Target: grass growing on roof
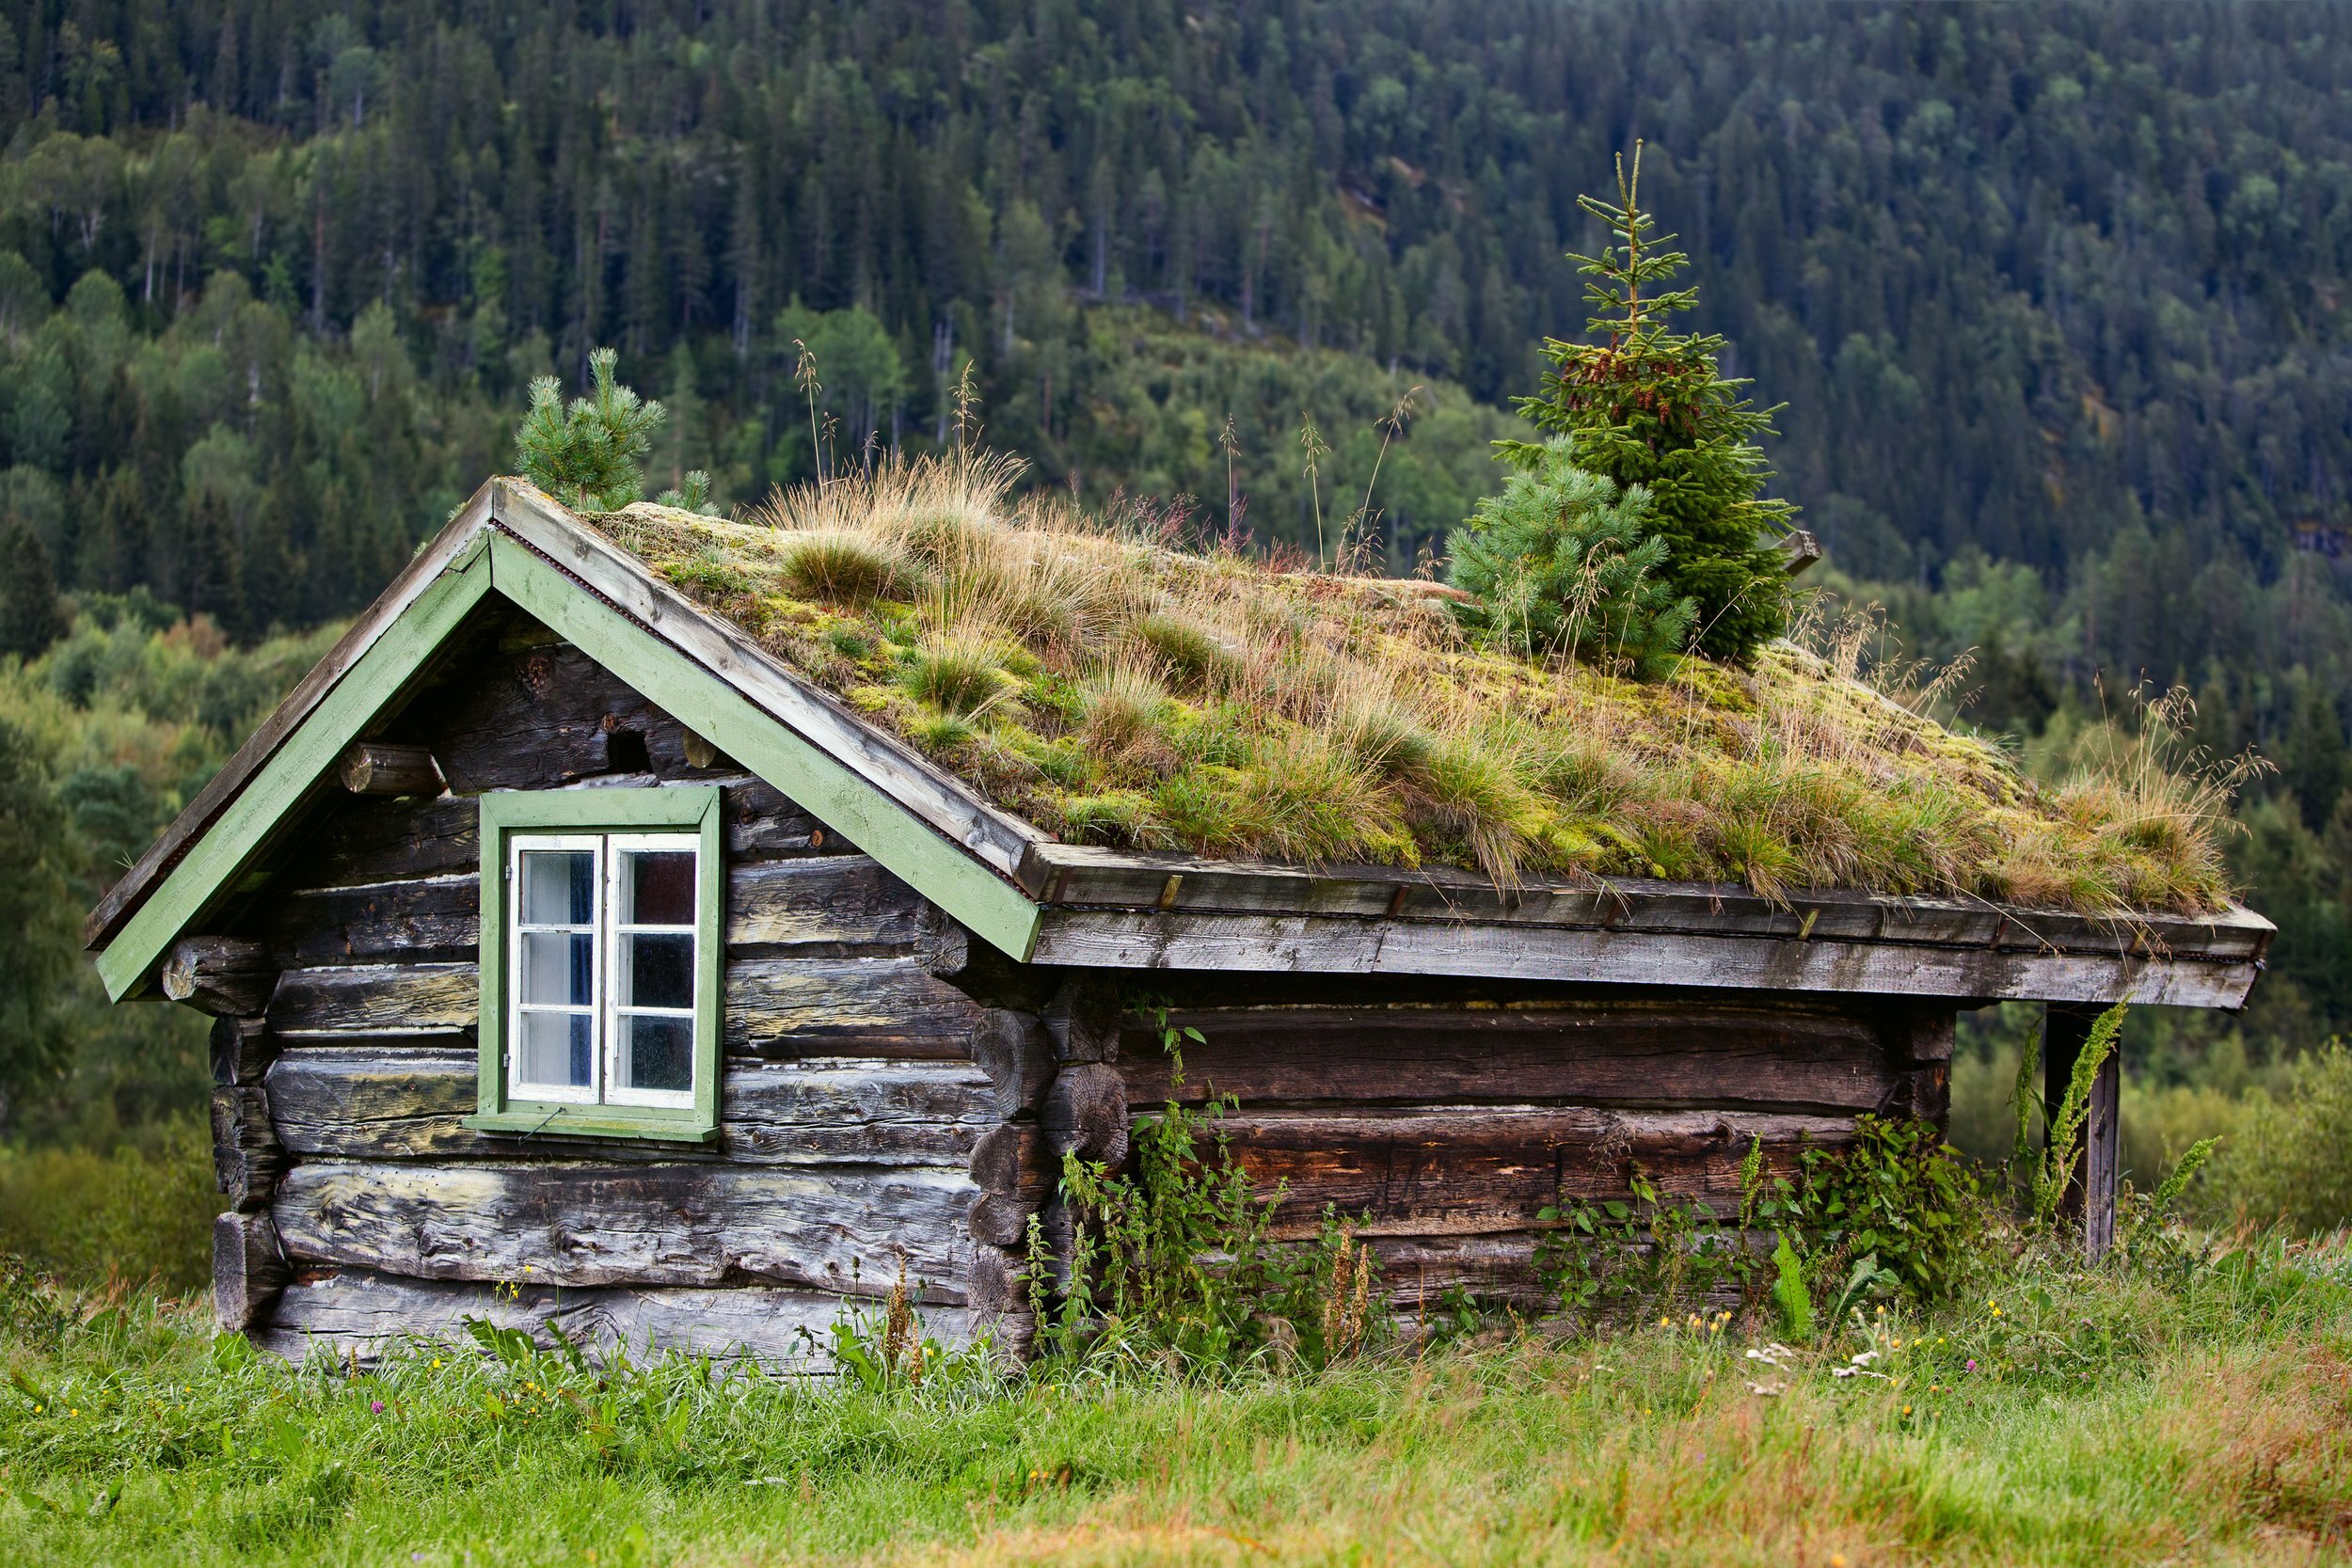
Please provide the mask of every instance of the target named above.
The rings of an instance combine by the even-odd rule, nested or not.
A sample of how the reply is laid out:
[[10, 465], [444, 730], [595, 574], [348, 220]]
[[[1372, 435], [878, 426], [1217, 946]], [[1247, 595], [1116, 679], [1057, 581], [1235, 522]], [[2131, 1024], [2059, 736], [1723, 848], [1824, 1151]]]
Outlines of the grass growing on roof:
[[1533, 875], [1739, 881], [1770, 897], [1806, 888], [1967, 896], [2092, 912], [2212, 911], [2229, 895], [2217, 845], [2232, 780], [2182, 756], [2179, 714], [2158, 704], [2136, 742], [2088, 757], [2056, 788], [2037, 785], [1991, 742], [1940, 726], [1866, 681], [1859, 636], [1772, 642], [1744, 670], [1692, 657], [1658, 683], [1638, 683], [1572, 660], [1519, 657], [1473, 642], [1442, 595], [1423, 584], [1279, 569], [1227, 550], [1198, 554], [1053, 496], [1012, 499], [1009, 461], [924, 459], [778, 497], [746, 521], [727, 522], [641, 503], [596, 524], [676, 586], [1009, 809], [1068, 841], [1279, 861], [1465, 866], [1505, 885]]

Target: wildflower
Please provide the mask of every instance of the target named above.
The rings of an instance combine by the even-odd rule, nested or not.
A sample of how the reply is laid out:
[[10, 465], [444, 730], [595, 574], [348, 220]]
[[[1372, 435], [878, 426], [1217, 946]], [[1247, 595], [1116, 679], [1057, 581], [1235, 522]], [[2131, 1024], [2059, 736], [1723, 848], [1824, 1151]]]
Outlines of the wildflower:
[[1913, 1413], [1913, 1407], [1910, 1405], [1905, 1405], [1902, 1409], [1902, 1414], [1908, 1417]]
[[1964, 1370], [1971, 1373], [1975, 1372], [1978, 1369], [1978, 1362], [1973, 1358], [1969, 1358], [1965, 1363]]
[[384, 1403], [379, 1400], [371, 1400], [369, 1407], [372, 1414], [382, 1414], [385, 1409]]

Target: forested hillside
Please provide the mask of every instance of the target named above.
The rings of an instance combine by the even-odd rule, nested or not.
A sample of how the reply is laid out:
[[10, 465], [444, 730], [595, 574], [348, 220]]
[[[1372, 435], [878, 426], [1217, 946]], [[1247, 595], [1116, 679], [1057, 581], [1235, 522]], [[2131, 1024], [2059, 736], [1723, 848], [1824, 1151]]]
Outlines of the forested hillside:
[[[1574, 204], [1635, 136], [1647, 138], [1645, 194], [1693, 255], [1701, 311], [1777, 416], [1776, 485], [1830, 546], [1834, 579], [1888, 603], [1917, 653], [1978, 652], [1978, 720], [2051, 753], [2143, 678], [2199, 691], [2208, 744], [2261, 747], [2282, 769], [2248, 805], [2240, 869], [2288, 930], [2260, 1006], [2263, 1037], [2308, 1043], [2352, 1017], [2352, 11], [2336, 6], [1833, 7], [1311, 0], [1268, 5], [611, 0], [560, 6], [312, 0], [0, 0], [0, 518], [12, 556], [6, 638], [35, 655], [77, 602], [139, 586], [247, 641], [352, 611], [509, 450], [527, 379], [617, 345], [625, 376], [669, 405], [654, 479], [707, 467], [725, 504], [874, 450], [939, 445], [968, 367], [985, 438], [1088, 498], [1194, 496], [1203, 526], [1317, 547], [1301, 424], [1333, 446], [1317, 478], [1327, 527], [1372, 493], [1389, 564], [1402, 570], [1500, 482], [1486, 450], [1537, 378], [1542, 337], [1582, 331], [1580, 281], [1561, 253], [1598, 239]], [[44, 568], [68, 596], [47, 613]]]

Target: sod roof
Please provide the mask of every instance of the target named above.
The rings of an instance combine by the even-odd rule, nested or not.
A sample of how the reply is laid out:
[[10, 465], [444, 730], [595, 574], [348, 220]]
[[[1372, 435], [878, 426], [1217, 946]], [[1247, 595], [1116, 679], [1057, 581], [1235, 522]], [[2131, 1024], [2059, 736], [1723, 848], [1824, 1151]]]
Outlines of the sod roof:
[[1288, 569], [1239, 553], [1180, 550], [1142, 515], [1086, 515], [1059, 499], [1013, 500], [1002, 466], [920, 464], [789, 496], [742, 522], [643, 504], [590, 520], [598, 532], [799, 673], [1001, 806], [1062, 842], [1258, 862], [1468, 868], [1497, 883], [1632, 878], [1742, 884], [1771, 898], [1802, 890], [1954, 897], [2098, 915], [2210, 913], [2230, 904], [2217, 837], [2227, 818], [2227, 791], [2142, 737], [2054, 784], [2030, 779], [1995, 742], [1939, 725], [1862, 678], [1856, 641], [1771, 644], [1749, 669], [1690, 657], [1670, 679], [1647, 685], [1570, 659], [1523, 657], [1474, 641], [1437, 585]]

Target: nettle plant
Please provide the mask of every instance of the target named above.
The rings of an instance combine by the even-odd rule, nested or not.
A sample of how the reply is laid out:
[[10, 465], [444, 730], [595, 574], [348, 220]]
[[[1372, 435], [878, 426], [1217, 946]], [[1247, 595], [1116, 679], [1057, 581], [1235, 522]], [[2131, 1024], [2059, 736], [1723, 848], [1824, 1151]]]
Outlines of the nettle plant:
[[1735, 1214], [1662, 1192], [1637, 1164], [1624, 1197], [1549, 1206], [1537, 1217], [1554, 1227], [1538, 1248], [1537, 1271], [1566, 1310], [1591, 1316], [1675, 1311], [1733, 1294], [1750, 1313], [1771, 1309], [1792, 1338], [1842, 1323], [1854, 1307], [1875, 1296], [1902, 1296], [1928, 1307], [1950, 1300], [1963, 1288], [1990, 1216], [1976, 1178], [1929, 1121], [1865, 1115], [1856, 1120], [1853, 1141], [1843, 1148], [1802, 1146], [1794, 1177], [1769, 1172], [1757, 1139], [1740, 1166], [1740, 1202]]
[[1136, 1010], [1152, 1023], [1171, 1062], [1171, 1090], [1160, 1116], [1137, 1121], [1132, 1139], [1132, 1175], [1113, 1170], [1106, 1163], [1065, 1155], [1060, 1192], [1069, 1222], [1067, 1252], [1057, 1255], [1038, 1214], [1030, 1216], [1027, 1268], [1041, 1358], [1049, 1370], [1129, 1359], [1200, 1372], [1230, 1371], [1271, 1356], [1320, 1368], [1356, 1354], [1374, 1338], [1375, 1262], [1350, 1225], [1327, 1208], [1318, 1238], [1308, 1244], [1278, 1241], [1271, 1230], [1288, 1184], [1261, 1198], [1221, 1124], [1239, 1101], [1213, 1094], [1197, 1109], [1181, 1102], [1184, 1042], [1203, 1039], [1198, 1030], [1172, 1025], [1166, 1005], [1146, 1001]]

